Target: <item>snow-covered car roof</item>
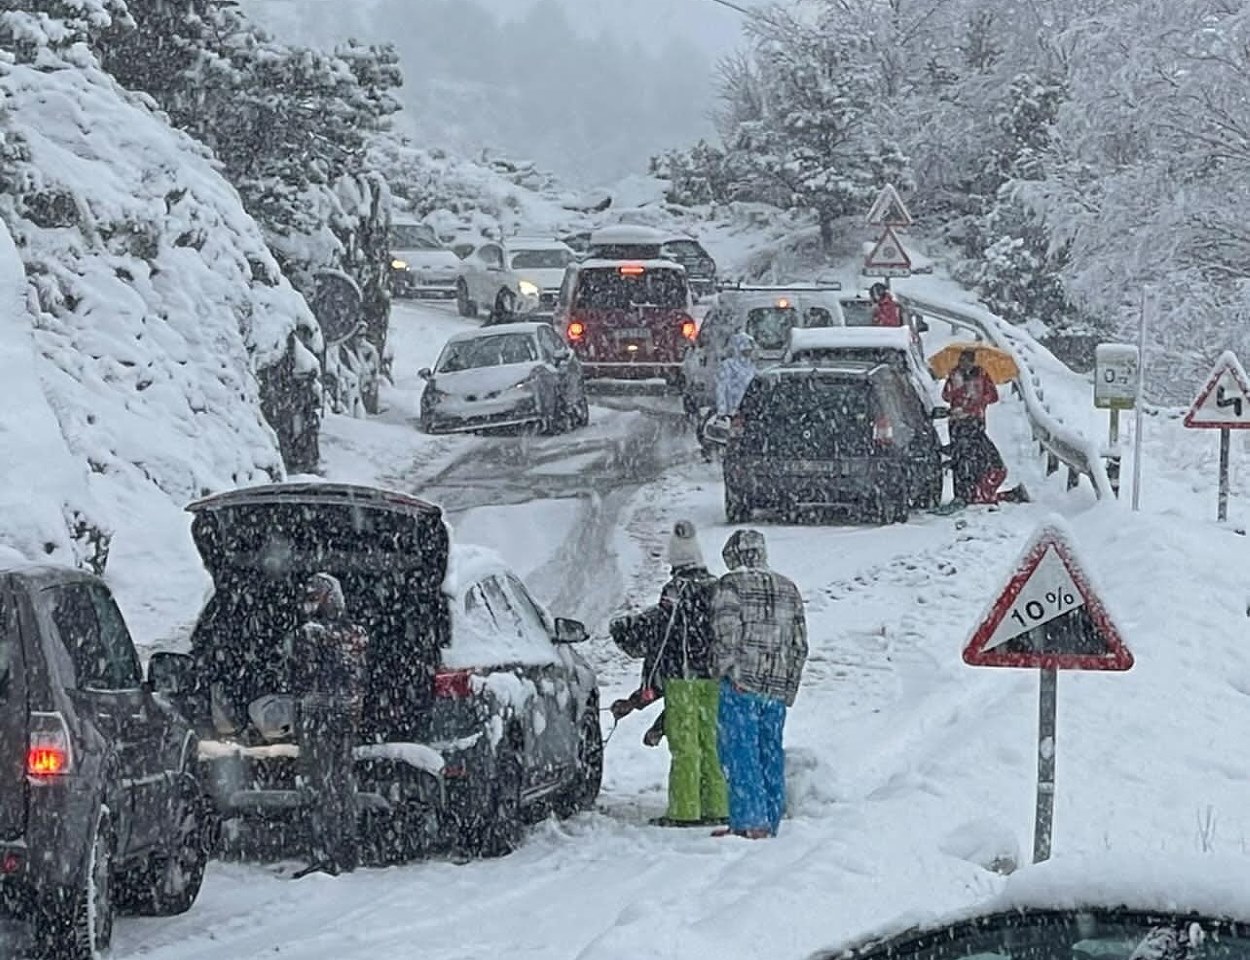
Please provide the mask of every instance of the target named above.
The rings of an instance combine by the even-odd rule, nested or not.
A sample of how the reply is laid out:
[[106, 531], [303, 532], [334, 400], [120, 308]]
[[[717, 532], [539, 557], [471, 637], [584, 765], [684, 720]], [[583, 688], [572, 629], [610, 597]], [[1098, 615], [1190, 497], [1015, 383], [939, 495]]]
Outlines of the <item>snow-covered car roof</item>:
[[914, 349], [911, 331], [904, 327], [825, 327], [821, 328], [797, 328], [792, 331], [788, 351], [792, 353], [807, 350], [836, 349], [842, 347], [892, 349], [907, 351]]
[[836, 312], [840, 313], [841, 299], [835, 290], [791, 288], [778, 288], [774, 290], [736, 290], [724, 291], [717, 296], [717, 306], [723, 306], [735, 310], [750, 309], [763, 306], [776, 306], [782, 300], [803, 304], [817, 304], [834, 307]]
[[501, 324], [464, 331], [453, 335], [448, 339], [447, 343], [461, 342], [505, 334], [515, 334], [536, 335], [540, 327], [551, 325], [540, 322], [514, 322], [516, 323]]
[[492, 575], [510, 573], [510, 569], [500, 554], [488, 548], [475, 545], [457, 544], [453, 543], [450, 548], [447, 571], [442, 588], [445, 595], [455, 600], [462, 599], [465, 592], [477, 582]]
[[226, 491], [195, 500], [185, 507], [188, 512], [195, 513], [247, 503], [271, 503], [285, 501], [295, 501], [325, 503], [350, 503], [416, 512], [442, 512], [438, 506], [406, 493], [369, 486], [345, 483], [297, 481], [291, 482], [262, 484]]
[[975, 918], [1012, 911], [1116, 909], [1174, 915], [1196, 914], [1216, 919], [1250, 922], [1250, 858], [1169, 852], [1165, 855], [1118, 853], [1060, 856], [1040, 864], [1025, 866], [1005, 880], [999, 890], [988, 898], [942, 914], [912, 910], [865, 934], [832, 945], [817, 956], [830, 957], [862, 952], [898, 936], [938, 929]]
[[574, 252], [570, 246], [559, 239], [535, 237], [518, 237], [508, 238], [503, 245], [510, 251], [529, 250], [557, 250], [566, 251], [570, 253]]
[[685, 272], [685, 267], [675, 261], [663, 259], [611, 259], [597, 258], [583, 261], [572, 266], [578, 270], [601, 269], [618, 269], [623, 266], [634, 266], [641, 267], [645, 270], [665, 269]]
[[611, 244], [661, 244], [670, 238], [669, 234], [644, 225], [622, 224], [618, 224], [600, 228], [591, 232], [589, 239], [590, 245]]

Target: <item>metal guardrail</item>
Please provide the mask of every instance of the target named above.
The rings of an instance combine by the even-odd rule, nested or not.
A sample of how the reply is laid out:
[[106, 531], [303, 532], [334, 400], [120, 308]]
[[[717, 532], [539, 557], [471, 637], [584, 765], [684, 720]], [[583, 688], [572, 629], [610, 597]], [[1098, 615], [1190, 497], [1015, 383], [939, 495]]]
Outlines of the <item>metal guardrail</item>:
[[1063, 464], [1068, 470], [1068, 489], [1077, 487], [1081, 477], [1087, 477], [1098, 499], [1114, 498], [1112, 483], [1098, 446], [1054, 417], [1045, 401], [1042, 383], [1024, 351], [1019, 348], [1024, 339], [1013, 327], [989, 312], [971, 305], [964, 307], [940, 303], [908, 294], [896, 293], [896, 298], [903, 309], [965, 329], [1011, 355], [1016, 362], [1020, 375], [1015, 382], [1016, 390], [1024, 403], [1034, 439], [1046, 461], [1047, 474], [1054, 474]]

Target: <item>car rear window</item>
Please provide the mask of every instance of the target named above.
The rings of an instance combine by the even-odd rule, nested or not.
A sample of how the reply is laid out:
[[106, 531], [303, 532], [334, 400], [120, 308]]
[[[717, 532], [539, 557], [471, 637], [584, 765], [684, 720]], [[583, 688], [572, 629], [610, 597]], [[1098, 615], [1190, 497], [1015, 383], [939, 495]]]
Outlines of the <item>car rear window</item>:
[[622, 274], [618, 268], [607, 269], [582, 271], [576, 293], [574, 306], [579, 308], [628, 310], [636, 306], [649, 306], [670, 309], [683, 309], [687, 303], [687, 285], [683, 274], [676, 270], [648, 268], [639, 275]]
[[710, 259], [702, 247], [696, 242], [692, 240], [678, 240], [665, 243], [663, 247], [664, 254], [683, 261], [687, 260], [694, 261], [705, 259]]
[[0, 597], [0, 700], [5, 700], [9, 689], [14, 685], [6, 682], [13, 667], [14, 663], [17, 640], [17, 623], [14, 609], [4, 598]]
[[788, 341], [791, 328], [799, 324], [800, 314], [792, 307], [773, 307], [754, 308], [748, 312], [745, 330], [755, 341], [759, 348], [765, 350], [783, 350]]
[[865, 455], [870, 448], [872, 397], [868, 383], [831, 379], [818, 376], [789, 376], [776, 380], [756, 380], [748, 390], [740, 408], [745, 428], [741, 440], [743, 451], [752, 455], [791, 459], [815, 460]]
[[556, 249], [541, 249], [539, 250], [524, 250], [515, 252], [512, 256], [512, 266], [513, 270], [532, 269], [564, 269], [575, 258], [567, 251]]
[[539, 359], [536, 344], [533, 337], [527, 334], [501, 334], [448, 343], [437, 367], [439, 372], [450, 373], [486, 367], [534, 362]]

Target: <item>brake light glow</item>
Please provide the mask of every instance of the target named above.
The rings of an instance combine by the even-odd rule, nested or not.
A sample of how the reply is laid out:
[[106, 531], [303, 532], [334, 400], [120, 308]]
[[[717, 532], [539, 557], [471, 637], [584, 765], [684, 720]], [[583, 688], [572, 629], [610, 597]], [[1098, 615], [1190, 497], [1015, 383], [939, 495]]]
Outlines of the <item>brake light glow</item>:
[[780, 309], [788, 309], [790, 306], [790, 302], [787, 298], [779, 298], [776, 302], [776, 306]]
[[880, 444], [892, 444], [894, 441], [894, 428], [892, 423], [888, 417], [880, 416], [875, 419], [873, 429], [873, 441]]
[[645, 269], [642, 265], [636, 264], [626, 264], [619, 267], [619, 273], [624, 276], [639, 276], [644, 275]]
[[473, 696], [472, 681], [474, 674], [472, 670], [437, 671], [434, 678], [434, 693], [436, 698], [443, 699], [465, 699]]
[[686, 339], [693, 342], [696, 338], [697, 334], [697, 324], [692, 318], [686, 317], [681, 322], [680, 328], [682, 336]]
[[62, 714], [54, 712], [50, 713], [32, 712], [26, 760], [26, 771], [29, 776], [39, 778], [54, 777], [68, 773], [72, 766], [71, 744], [68, 730]]
[[11, 851], [4, 854], [3, 858], [0, 858], [0, 875], [11, 875], [19, 873], [21, 870], [23, 861], [20, 853], [16, 851]]
[[730, 435], [733, 437], [741, 437], [745, 430], [745, 420], [741, 413], [737, 413], [731, 418], [730, 425]]
[[575, 320], [569, 323], [567, 327], [566, 334], [567, 338], [571, 341], [579, 341], [585, 337], [585, 325], [580, 321]]

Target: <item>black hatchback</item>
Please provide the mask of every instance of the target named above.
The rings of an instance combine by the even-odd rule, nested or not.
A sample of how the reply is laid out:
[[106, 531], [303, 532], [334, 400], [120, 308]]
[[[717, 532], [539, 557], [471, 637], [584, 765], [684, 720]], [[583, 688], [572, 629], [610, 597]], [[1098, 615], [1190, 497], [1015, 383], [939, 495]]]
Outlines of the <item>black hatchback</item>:
[[[790, 515], [831, 508], [851, 509], [878, 523], [905, 522], [913, 507], [930, 508], [939, 505], [944, 485], [939, 435], [908, 378], [890, 366], [848, 362], [835, 365], [799, 364], [778, 366], [755, 377], [739, 408], [724, 458], [725, 511], [729, 523], [747, 522], [755, 509], [775, 510]], [[941, 407], [932, 416], [945, 415]]]

